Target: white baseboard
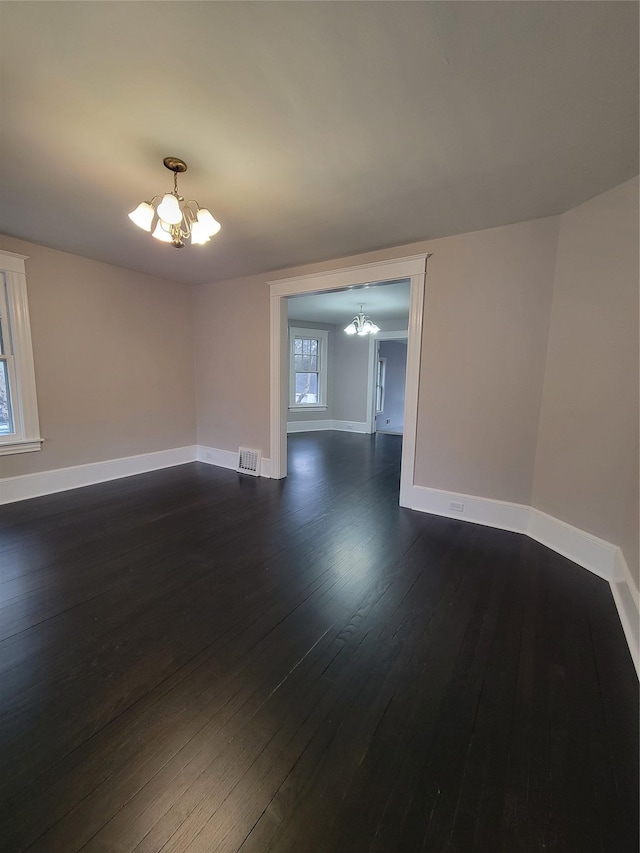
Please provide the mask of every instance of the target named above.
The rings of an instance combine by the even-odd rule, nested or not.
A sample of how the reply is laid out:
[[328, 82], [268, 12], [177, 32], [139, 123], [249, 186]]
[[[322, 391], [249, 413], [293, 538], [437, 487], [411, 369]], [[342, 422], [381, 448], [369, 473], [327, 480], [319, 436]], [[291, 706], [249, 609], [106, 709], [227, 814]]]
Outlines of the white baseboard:
[[[609, 582], [622, 626], [636, 670], [640, 676], [640, 596], [620, 548], [541, 511], [528, 506], [413, 485], [401, 497], [401, 504], [415, 510], [524, 534], [535, 540]], [[462, 509], [451, 509], [452, 502]]]
[[[414, 485], [409, 489], [403, 505], [415, 510], [515, 532], [523, 533], [527, 531], [529, 507], [496, 500]], [[462, 505], [462, 510], [451, 509], [450, 503]]]
[[369, 433], [368, 423], [331, 419], [323, 420], [297, 421], [287, 422], [287, 433], [294, 433], [312, 431], [332, 430], [339, 431], [349, 431], [359, 433]]
[[222, 450], [206, 446], [197, 445], [197, 461], [213, 465], [219, 467], [235, 470], [237, 466], [238, 458], [238, 453], [236, 452]]
[[86, 464], [8, 478], [0, 479], [0, 504], [4, 504], [77, 488], [195, 461], [196, 457], [196, 446], [184, 447]]
[[[412, 509], [506, 530], [525, 534], [603, 578], [609, 581], [616, 579], [616, 555], [619, 550], [616, 546], [551, 516], [535, 508], [523, 505], [414, 485], [409, 491], [408, 500], [405, 504]], [[454, 509], [452, 504], [460, 508]]]
[[334, 420], [332, 429], [339, 431], [350, 431], [358, 433], [365, 434], [369, 432], [368, 425], [366, 422], [357, 422], [341, 420]]
[[[236, 470], [238, 459], [238, 452], [222, 450], [206, 446], [198, 445], [196, 457], [197, 461], [232, 470]], [[261, 460], [260, 473], [261, 477], [271, 478], [271, 460], [263, 457]]]
[[[237, 468], [237, 453], [213, 448], [192, 445], [184, 447], [80, 465], [13, 477], [0, 479], [0, 505], [55, 493], [196, 461], [201, 461], [221, 467], [233, 469]], [[269, 478], [271, 474], [271, 459], [261, 458], [261, 476]]]
[[321, 420], [295, 421], [287, 422], [287, 433], [294, 433], [312, 431], [320, 431], [333, 429], [333, 420], [329, 419], [325, 419]]
[[610, 582], [615, 579], [615, 567], [616, 553], [619, 549], [614, 545], [534, 508], [529, 508], [529, 524], [526, 532], [532, 538], [599, 576]]
[[640, 597], [638, 589], [621, 551], [618, 547], [616, 557], [616, 563], [615, 580], [611, 582], [611, 589], [630, 652], [639, 677], [640, 679]]

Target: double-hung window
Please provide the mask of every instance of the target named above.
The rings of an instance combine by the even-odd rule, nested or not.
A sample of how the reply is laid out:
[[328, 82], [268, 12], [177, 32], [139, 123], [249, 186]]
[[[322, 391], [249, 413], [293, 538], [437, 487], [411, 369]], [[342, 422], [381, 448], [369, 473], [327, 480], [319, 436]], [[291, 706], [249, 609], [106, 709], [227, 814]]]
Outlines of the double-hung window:
[[35, 378], [28, 308], [24, 256], [0, 250], [0, 455], [12, 454], [40, 450], [41, 444], [37, 408]]
[[290, 328], [290, 395], [289, 408], [294, 409], [313, 409], [326, 408], [327, 392], [327, 366], [328, 332], [323, 330]]

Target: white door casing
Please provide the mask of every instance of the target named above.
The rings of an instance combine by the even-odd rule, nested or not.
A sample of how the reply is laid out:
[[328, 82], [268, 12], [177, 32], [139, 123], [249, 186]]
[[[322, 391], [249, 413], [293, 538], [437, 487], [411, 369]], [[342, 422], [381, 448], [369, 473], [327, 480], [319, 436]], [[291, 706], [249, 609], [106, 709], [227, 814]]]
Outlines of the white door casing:
[[[400, 505], [409, 507], [410, 495], [413, 484], [417, 429], [417, 416], [424, 298], [428, 253], [392, 260], [355, 266], [343, 269], [268, 282], [270, 289], [270, 439], [271, 477], [279, 479], [287, 475], [287, 457], [286, 453], [288, 389], [287, 297], [343, 289], [380, 281], [387, 281], [410, 278], [410, 294], [409, 321], [407, 332], [407, 362], [404, 417], [405, 427], [402, 450], [400, 492]], [[373, 347], [370, 351], [369, 412], [373, 409]], [[387, 335], [398, 338], [401, 333], [378, 333], [377, 337], [384, 340]]]

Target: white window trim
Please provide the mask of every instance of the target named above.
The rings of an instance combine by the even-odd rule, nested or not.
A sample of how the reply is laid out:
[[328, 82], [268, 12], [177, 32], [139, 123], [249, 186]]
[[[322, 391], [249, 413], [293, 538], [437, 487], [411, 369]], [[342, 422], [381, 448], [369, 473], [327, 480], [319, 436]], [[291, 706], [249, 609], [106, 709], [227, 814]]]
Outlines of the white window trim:
[[[327, 381], [328, 359], [328, 330], [289, 327], [289, 411], [302, 411], [319, 412], [327, 410]], [[321, 402], [308, 404], [295, 402], [295, 376], [294, 345], [296, 337], [309, 338], [316, 338], [321, 341], [320, 348], [318, 378], [318, 395]]]
[[377, 359], [377, 366], [379, 366], [380, 371], [379, 375], [380, 381], [378, 384], [378, 373], [376, 373], [376, 392], [378, 387], [381, 389], [380, 396], [380, 407], [376, 407], [376, 414], [380, 414], [384, 412], [385, 398], [386, 368], [387, 358], [378, 354]]
[[5, 436], [0, 436], [0, 456], [41, 450], [42, 440], [40, 435], [33, 354], [27, 295], [25, 264], [26, 256], [0, 250], [0, 270], [3, 274], [6, 285], [10, 339], [8, 345], [10, 349], [9, 353], [12, 361], [12, 381], [10, 389], [14, 432]]

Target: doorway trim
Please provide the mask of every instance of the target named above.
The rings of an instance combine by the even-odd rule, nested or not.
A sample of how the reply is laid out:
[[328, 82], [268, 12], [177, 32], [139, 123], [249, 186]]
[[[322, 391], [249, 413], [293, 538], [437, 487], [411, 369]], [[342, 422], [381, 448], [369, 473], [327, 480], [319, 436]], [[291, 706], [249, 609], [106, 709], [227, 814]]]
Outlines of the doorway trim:
[[429, 252], [391, 260], [353, 266], [341, 269], [276, 280], [267, 282], [270, 288], [270, 441], [271, 477], [279, 480], [287, 475], [287, 453], [288, 353], [287, 330], [288, 322], [287, 297], [305, 294], [318, 293], [407, 278], [411, 280], [408, 332], [405, 402], [405, 428], [402, 450], [400, 488], [400, 506], [409, 506], [413, 486], [417, 428], [418, 395], [426, 269]]

